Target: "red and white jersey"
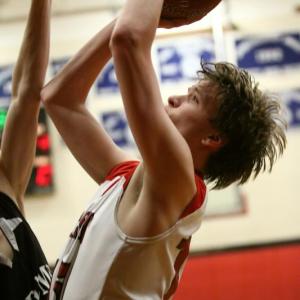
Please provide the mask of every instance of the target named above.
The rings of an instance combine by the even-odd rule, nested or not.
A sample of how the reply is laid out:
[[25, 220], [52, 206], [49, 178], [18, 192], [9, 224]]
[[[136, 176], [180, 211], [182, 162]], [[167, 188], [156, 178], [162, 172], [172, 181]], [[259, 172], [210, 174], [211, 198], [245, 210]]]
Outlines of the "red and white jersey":
[[200, 226], [204, 211], [206, 188], [202, 179], [196, 175], [197, 195], [185, 210], [180, 220], [172, 227], [165, 232], [154, 237], [135, 238], [127, 236], [120, 228], [116, 218], [119, 202], [130, 179], [139, 162], [131, 161], [119, 165], [114, 168], [100, 186], [87, 209], [82, 215], [71, 235], [63, 253], [59, 259], [54, 271], [50, 292], [50, 299], [83, 300], [103, 299], [108, 300], [126, 299], [141, 300], [171, 299], [175, 292], [183, 267], [188, 255], [191, 236]]

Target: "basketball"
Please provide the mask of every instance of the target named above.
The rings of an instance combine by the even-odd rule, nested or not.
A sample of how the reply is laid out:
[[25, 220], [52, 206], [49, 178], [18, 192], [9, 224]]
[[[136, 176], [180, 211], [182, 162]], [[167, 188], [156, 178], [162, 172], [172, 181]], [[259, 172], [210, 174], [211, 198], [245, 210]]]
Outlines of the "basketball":
[[215, 7], [222, 0], [164, 0], [161, 17], [163, 19], [184, 19], [196, 21], [201, 19]]

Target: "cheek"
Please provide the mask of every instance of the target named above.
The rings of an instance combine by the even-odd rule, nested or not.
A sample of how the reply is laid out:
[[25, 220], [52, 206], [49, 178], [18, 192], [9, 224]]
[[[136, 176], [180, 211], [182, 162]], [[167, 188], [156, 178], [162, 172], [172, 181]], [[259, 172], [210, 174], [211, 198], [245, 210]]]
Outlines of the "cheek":
[[183, 128], [188, 127], [193, 123], [194, 123], [196, 118], [196, 114], [195, 110], [191, 108], [186, 105], [180, 105], [182, 106], [176, 108], [170, 107], [166, 108], [168, 109], [166, 110], [170, 118], [176, 127], [180, 127]]
[[196, 113], [195, 115], [194, 111], [187, 109], [183, 110], [179, 116], [177, 116], [176, 122], [177, 126], [181, 128], [182, 131], [186, 133], [192, 131], [196, 127], [199, 120], [196, 117]]

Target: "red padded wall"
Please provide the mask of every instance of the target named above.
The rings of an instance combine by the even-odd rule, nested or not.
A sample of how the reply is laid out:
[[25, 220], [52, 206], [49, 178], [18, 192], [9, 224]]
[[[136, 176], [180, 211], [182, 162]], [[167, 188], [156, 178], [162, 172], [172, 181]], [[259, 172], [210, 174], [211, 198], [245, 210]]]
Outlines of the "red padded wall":
[[186, 266], [177, 292], [175, 296], [175, 300], [300, 300], [300, 244], [293, 245], [279, 246], [219, 253], [205, 256], [196, 256], [189, 259]]

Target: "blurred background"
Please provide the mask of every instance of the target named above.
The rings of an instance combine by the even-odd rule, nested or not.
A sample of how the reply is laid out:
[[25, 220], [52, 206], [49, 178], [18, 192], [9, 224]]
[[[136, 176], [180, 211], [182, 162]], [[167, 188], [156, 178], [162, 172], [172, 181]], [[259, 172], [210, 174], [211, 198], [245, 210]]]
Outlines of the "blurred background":
[[[175, 299], [244, 300], [295, 300], [300, 298], [300, 112], [300, 0], [252, 0], [224, 0], [215, 10], [199, 22], [173, 30], [159, 30], [153, 48], [153, 58], [164, 100], [170, 95], [184, 93], [195, 80], [201, 59], [208, 61], [227, 60], [249, 71], [264, 90], [274, 94], [281, 102], [288, 124], [287, 138], [288, 145], [283, 157], [278, 160], [271, 174], [267, 173], [241, 187], [234, 185], [224, 190], [209, 192], [207, 212], [201, 228], [193, 238], [190, 257]], [[95, 191], [96, 185], [81, 168], [69, 152], [50, 120], [42, 109], [40, 120], [35, 164], [27, 194], [25, 208], [28, 220], [38, 237], [49, 261], [53, 265], [84, 207]], [[48, 81], [80, 47], [119, 12], [125, 0], [53, 0], [53, 8], [50, 61], [47, 76]], [[0, 0], [0, 133], [3, 128], [10, 99], [12, 70], [18, 54], [30, 0]], [[89, 94], [87, 104], [96, 119], [104, 125], [116, 144], [133, 152], [137, 151], [125, 118], [112, 62], [110, 62], [99, 76]]]

